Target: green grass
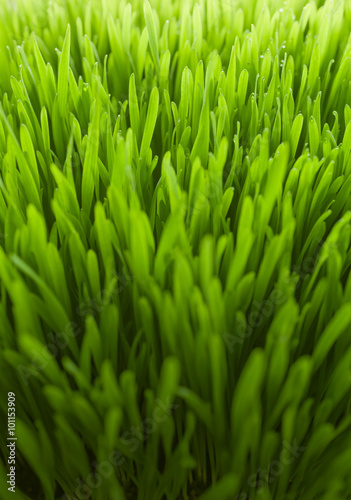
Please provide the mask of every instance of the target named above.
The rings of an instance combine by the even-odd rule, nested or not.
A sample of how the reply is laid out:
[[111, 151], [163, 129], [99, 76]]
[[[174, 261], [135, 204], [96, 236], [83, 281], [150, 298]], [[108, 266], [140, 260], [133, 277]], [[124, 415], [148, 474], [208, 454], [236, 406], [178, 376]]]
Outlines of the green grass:
[[[127, 1], [0, 0], [0, 426], [0, 498], [32, 499], [155, 500], [351, 500], [351, 57], [351, 3], [347, 0], [218, 0]], [[16, 494], [7, 491], [7, 392], [16, 393]]]

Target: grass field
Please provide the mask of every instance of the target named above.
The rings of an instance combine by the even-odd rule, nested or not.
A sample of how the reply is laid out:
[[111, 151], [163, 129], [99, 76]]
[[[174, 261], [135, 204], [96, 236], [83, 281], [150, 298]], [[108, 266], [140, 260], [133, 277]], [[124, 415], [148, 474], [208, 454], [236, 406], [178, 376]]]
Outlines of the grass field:
[[0, 499], [39, 500], [351, 500], [351, 2], [347, 0], [173, 0], [116, 0], [0, 0]]

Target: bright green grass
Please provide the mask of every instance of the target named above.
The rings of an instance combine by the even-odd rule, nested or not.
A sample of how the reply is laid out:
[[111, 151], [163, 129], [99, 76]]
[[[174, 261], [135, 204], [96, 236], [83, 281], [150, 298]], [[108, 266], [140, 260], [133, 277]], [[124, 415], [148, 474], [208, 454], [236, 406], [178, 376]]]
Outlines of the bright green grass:
[[[351, 3], [347, 0], [285, 0], [198, 0], [148, 1], [70, 0], [0, 0], [0, 346], [1, 427], [0, 498], [32, 499], [157, 500], [199, 499], [204, 500], [346, 500], [351, 498], [351, 136]], [[16, 393], [17, 493], [7, 493], [7, 392]]]

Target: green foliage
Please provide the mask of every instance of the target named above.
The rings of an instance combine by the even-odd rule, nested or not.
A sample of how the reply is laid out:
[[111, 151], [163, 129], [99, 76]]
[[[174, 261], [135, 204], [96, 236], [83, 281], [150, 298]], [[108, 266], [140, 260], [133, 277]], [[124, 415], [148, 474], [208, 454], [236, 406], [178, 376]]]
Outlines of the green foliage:
[[[73, 1], [19, 0], [13, 4], [0, 0], [0, 389], [0, 419], [4, 430], [7, 422], [6, 392], [16, 393], [17, 498], [33, 498], [33, 485], [45, 500], [69, 498], [161, 500], [198, 499], [326, 500], [351, 498], [351, 272], [351, 73], [350, 2], [343, 0], [280, 0], [118, 1]], [[1, 456], [7, 461], [6, 432], [0, 436]], [[0, 462], [0, 477], [5, 485], [6, 469]], [[28, 485], [23, 478], [25, 470], [32, 476]]]

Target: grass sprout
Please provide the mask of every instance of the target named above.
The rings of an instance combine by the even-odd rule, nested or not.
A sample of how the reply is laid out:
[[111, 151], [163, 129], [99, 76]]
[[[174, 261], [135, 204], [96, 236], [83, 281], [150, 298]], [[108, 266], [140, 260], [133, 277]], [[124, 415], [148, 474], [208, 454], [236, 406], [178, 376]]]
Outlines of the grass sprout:
[[[16, 393], [16, 499], [165, 500], [346, 500], [351, 498], [351, 157], [351, 3], [347, 0], [179, 0], [89, 1], [69, 0], [0, 0], [0, 393]], [[7, 440], [4, 432], [0, 437], [1, 499], [7, 492]], [[0, 402], [0, 420], [6, 429], [7, 409], [5, 395]]]

